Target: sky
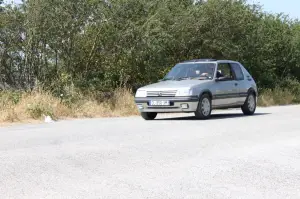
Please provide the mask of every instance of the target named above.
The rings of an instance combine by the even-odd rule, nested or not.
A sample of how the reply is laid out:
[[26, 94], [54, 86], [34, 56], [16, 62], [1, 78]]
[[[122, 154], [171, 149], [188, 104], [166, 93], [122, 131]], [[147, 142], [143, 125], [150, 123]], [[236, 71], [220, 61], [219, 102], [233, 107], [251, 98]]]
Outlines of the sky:
[[[300, 19], [300, 9], [299, 11], [300, 5], [300, 0], [248, 0], [249, 3], [258, 3], [263, 6], [263, 9], [268, 12], [275, 13], [282, 13], [287, 14], [292, 18], [296, 18]], [[13, 1], [17, 3], [21, 1], [22, 0], [4, 0], [5, 2], [9, 2]]]
[[300, 14], [299, 10], [300, 6], [300, 0], [248, 0], [249, 3], [257, 3], [263, 6], [263, 9], [268, 12], [275, 13], [282, 13], [287, 14], [292, 18], [296, 18], [300, 19]]

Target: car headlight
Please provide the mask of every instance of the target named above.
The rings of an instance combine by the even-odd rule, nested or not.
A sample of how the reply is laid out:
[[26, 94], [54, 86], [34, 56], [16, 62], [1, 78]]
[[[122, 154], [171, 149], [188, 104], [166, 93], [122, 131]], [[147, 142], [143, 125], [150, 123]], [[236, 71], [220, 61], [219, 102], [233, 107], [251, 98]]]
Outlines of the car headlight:
[[135, 97], [146, 97], [147, 95], [146, 91], [142, 90], [137, 90]]
[[176, 94], [176, 96], [192, 96], [192, 90], [190, 89], [181, 89], [183, 90], [178, 90]]

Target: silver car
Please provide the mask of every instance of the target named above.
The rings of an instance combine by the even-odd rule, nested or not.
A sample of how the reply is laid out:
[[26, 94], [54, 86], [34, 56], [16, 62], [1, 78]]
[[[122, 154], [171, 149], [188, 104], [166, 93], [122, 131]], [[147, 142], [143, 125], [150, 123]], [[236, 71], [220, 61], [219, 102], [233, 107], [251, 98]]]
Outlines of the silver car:
[[252, 77], [242, 64], [238, 62], [229, 60], [200, 59], [183, 62], [176, 64], [163, 79], [156, 83], [145, 86], [138, 89], [135, 96], [135, 102], [140, 113], [145, 120], [151, 120], [155, 119], [158, 113], [176, 113], [180, 112], [189, 113], [194, 113], [197, 118], [202, 119], [206, 119], [210, 118], [213, 109], [217, 109], [240, 108], [245, 115], [251, 115], [255, 113], [257, 101], [258, 91], [256, 83]]

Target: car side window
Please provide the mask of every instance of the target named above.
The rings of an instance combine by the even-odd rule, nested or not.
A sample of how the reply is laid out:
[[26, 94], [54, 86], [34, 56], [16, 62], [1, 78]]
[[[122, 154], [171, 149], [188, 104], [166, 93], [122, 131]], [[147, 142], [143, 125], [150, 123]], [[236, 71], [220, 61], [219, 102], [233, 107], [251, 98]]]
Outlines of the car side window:
[[233, 73], [232, 73], [230, 64], [226, 63], [220, 63], [219, 65], [218, 63], [218, 68], [216, 78], [219, 78], [229, 80], [234, 80], [234, 78]]
[[236, 80], [244, 80], [244, 75], [241, 68], [238, 64], [234, 63], [231, 64], [231, 65], [236, 78]]

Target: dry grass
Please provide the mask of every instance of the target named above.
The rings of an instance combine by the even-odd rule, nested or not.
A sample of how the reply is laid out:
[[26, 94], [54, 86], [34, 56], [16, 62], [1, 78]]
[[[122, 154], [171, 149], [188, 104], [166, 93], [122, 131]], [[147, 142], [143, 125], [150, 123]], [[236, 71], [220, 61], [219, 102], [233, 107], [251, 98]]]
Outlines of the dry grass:
[[286, 89], [278, 88], [276, 88], [272, 90], [271, 89], [265, 90], [260, 94], [258, 101], [258, 105], [263, 107], [281, 105], [288, 105], [295, 104], [299, 103], [300, 95], [296, 93], [294, 93]]
[[0, 119], [0, 123], [6, 123], [30, 121], [42, 120], [44, 115], [50, 115], [54, 119], [81, 118], [106, 117], [113, 117], [134, 115], [139, 114], [134, 103], [134, 98], [131, 91], [128, 89], [117, 89], [109, 100], [100, 103], [95, 99], [90, 97], [86, 98], [81, 97], [74, 103], [66, 103], [59, 98], [54, 97], [50, 94], [45, 92], [19, 93], [3, 92], [0, 95], [0, 108], [1, 112]]

